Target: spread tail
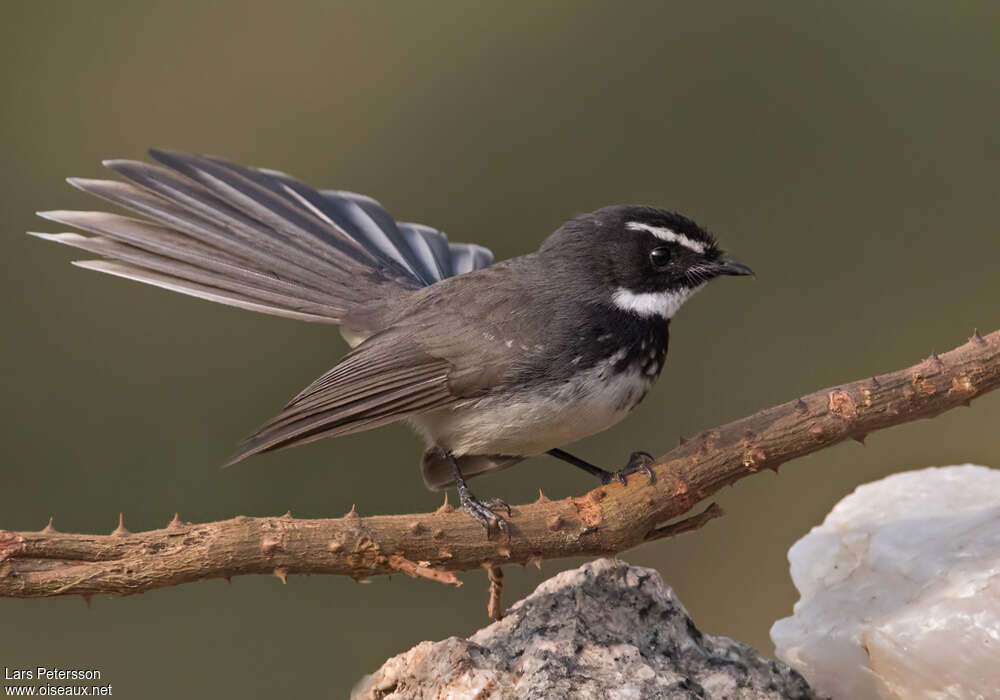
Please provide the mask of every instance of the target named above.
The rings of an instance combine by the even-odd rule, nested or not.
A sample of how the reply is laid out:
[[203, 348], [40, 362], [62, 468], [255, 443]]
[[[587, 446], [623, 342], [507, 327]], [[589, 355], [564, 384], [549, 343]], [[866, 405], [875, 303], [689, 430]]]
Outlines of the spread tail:
[[216, 158], [152, 150], [149, 154], [163, 166], [128, 160], [109, 160], [103, 164], [131, 182], [69, 178], [73, 186], [140, 215], [142, 219], [102, 212], [64, 211], [38, 212], [41, 217], [97, 235], [85, 236], [74, 233], [31, 234], [95, 253], [104, 259], [79, 261], [74, 264], [225, 304], [301, 320], [336, 324], [355, 307], [401, 291], [412, 290], [492, 264], [492, 253], [479, 245], [449, 242], [443, 233], [421, 224], [397, 223], [375, 199], [349, 192], [313, 189], [278, 171], [242, 167]]

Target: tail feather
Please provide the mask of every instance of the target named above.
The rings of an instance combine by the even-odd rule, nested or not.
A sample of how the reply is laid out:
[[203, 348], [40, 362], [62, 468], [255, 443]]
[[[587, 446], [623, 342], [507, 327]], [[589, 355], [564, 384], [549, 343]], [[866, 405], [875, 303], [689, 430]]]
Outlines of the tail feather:
[[[171, 288], [182, 292], [185, 284], [193, 285], [191, 291], [200, 291], [206, 288], [213, 288], [235, 294], [237, 298], [255, 302], [264, 306], [299, 312], [327, 320], [342, 315], [344, 310], [329, 304], [303, 298], [302, 289], [223, 262], [217, 263], [215, 267], [193, 265], [99, 236], [88, 237], [72, 233], [56, 234], [32, 234], [41, 238], [58, 242], [125, 263], [125, 267], [113, 268], [119, 270], [129, 269], [134, 280], [148, 272], [155, 273], [149, 281], [154, 284], [164, 276], [176, 280], [177, 286]], [[208, 262], [202, 258], [201, 264]]]
[[[135, 254], [139, 251], [155, 254], [161, 263], [175, 261], [204, 269], [245, 284], [338, 308], [338, 295], [317, 289], [301, 282], [291, 282], [275, 275], [261, 272], [252, 265], [221, 250], [207, 246], [168, 229], [143, 221], [101, 212], [56, 211], [39, 213], [42, 217], [112, 239], [125, 245], [110, 248], [100, 254], [140, 264], [139, 260], [123, 258], [121, 254]], [[41, 238], [71, 245], [82, 249], [96, 251], [83, 242], [104, 240], [66, 234], [53, 236], [34, 234]]]
[[469, 243], [449, 243], [454, 276], [465, 274], [474, 270], [484, 268], [492, 264], [493, 260], [492, 252], [482, 246]]
[[280, 171], [250, 168], [231, 163], [218, 158], [194, 156], [153, 149], [149, 152], [154, 158], [197, 180], [204, 179], [205, 175], [222, 177], [228, 184], [239, 187], [242, 178], [266, 190], [293, 207], [300, 207], [345, 236], [362, 251], [410, 278], [421, 286], [429, 285], [435, 280], [421, 275], [413, 257], [396, 231], [396, 223], [377, 201], [367, 196], [341, 191], [318, 192]]
[[204, 186], [212, 194], [234, 210], [242, 214], [241, 219], [245, 225], [253, 221], [264, 235], [274, 235], [326, 262], [334, 269], [348, 269], [351, 262], [370, 266], [374, 260], [371, 254], [340, 230], [279, 194], [281, 188], [276, 184], [268, 187], [246, 177], [235, 168], [228, 168], [210, 159], [151, 150], [152, 156]]
[[[161, 196], [135, 185], [114, 181], [70, 178], [69, 182], [81, 190], [148, 217], [152, 221], [143, 221], [100, 212], [40, 212], [38, 216], [96, 233], [118, 237], [134, 245], [148, 244], [165, 235], [170, 235], [180, 248], [187, 247], [200, 254], [227, 255], [266, 275], [291, 281], [305, 288], [321, 292], [329, 286], [331, 277], [328, 269], [317, 272], [310, 268], [311, 263], [299, 252], [280, 249], [274, 242], [246, 235], [241, 229], [231, 232]], [[116, 222], [120, 224], [114, 232], [107, 225]], [[98, 223], [104, 224], [105, 228], [92, 228]]]
[[200, 184], [167, 169], [136, 161], [113, 160], [104, 162], [106, 166], [138, 185], [162, 196], [194, 216], [194, 221], [180, 230], [190, 235], [205, 235], [209, 240], [205, 241], [215, 245], [233, 244], [262, 261], [275, 260], [288, 262], [305, 269], [318, 281], [338, 272], [338, 267], [332, 264], [326, 256], [262, 224], [257, 220], [229, 205]]
[[410, 224], [399, 224], [398, 227], [401, 233], [406, 239], [408, 247], [418, 255], [425, 266], [432, 271], [435, 279], [444, 279], [454, 274], [451, 262], [451, 257], [447, 239], [444, 235], [428, 227]]
[[434, 270], [426, 265], [417, 252], [411, 249], [406, 238], [400, 231], [395, 221], [378, 202], [369, 197], [346, 191], [328, 190], [319, 193], [326, 206], [324, 210], [344, 229], [353, 233], [361, 243], [370, 249], [379, 251], [390, 260], [402, 266], [420, 282], [421, 286], [427, 286], [441, 279], [434, 274]]
[[406, 239], [408, 247], [416, 253], [432, 271], [436, 281], [486, 267], [493, 263], [493, 254], [489, 249], [475, 244], [450, 242], [444, 234], [428, 226], [414, 223], [403, 222], [396, 225]]
[[[119, 240], [127, 244], [208, 269], [217, 269], [253, 272], [263, 284], [273, 283], [299, 288], [303, 297], [334, 302], [350, 289], [342, 277], [319, 276], [294, 266], [274, 264], [274, 260], [245, 260], [224, 250], [203, 244], [189, 236], [184, 236], [170, 229], [145, 221], [103, 212], [55, 211], [38, 213], [44, 218]], [[270, 262], [273, 270], [265, 266]]]
[[41, 212], [43, 217], [98, 235], [91, 237], [74, 234], [34, 234], [40, 237], [99, 254], [106, 260], [83, 261], [80, 266], [235, 306], [303, 320], [337, 323], [353, 308], [404, 290], [410, 290], [492, 264], [492, 253], [481, 246], [449, 242], [443, 233], [419, 224], [397, 224], [376, 199], [338, 190], [317, 191], [280, 172], [243, 167], [219, 159], [150, 150], [161, 166], [130, 160], [105, 160], [105, 165], [132, 182], [69, 178], [73, 186], [140, 215], [142, 219], [98, 212]]
[[111, 275], [142, 282], [154, 286], [199, 298], [236, 307], [309, 322], [334, 323], [330, 318], [299, 312], [288, 308], [271, 306], [235, 293], [156, 273], [147, 269], [112, 260], [86, 260], [72, 262], [78, 267], [106, 273]]

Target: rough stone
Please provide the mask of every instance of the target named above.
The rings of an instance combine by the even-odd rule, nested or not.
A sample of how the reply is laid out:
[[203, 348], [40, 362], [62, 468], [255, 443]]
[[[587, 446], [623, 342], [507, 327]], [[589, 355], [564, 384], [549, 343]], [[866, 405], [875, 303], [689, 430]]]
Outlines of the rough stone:
[[611, 700], [650, 698], [724, 698], [734, 700], [816, 697], [800, 674], [779, 662], [762, 659], [749, 645], [699, 632], [679, 600], [655, 570], [630, 566], [617, 560], [601, 559], [562, 573], [542, 583], [531, 595], [514, 605], [501, 620], [464, 639], [454, 637], [438, 642], [424, 642], [392, 659], [359, 683], [351, 697], [359, 699], [506, 698], [607, 698]]

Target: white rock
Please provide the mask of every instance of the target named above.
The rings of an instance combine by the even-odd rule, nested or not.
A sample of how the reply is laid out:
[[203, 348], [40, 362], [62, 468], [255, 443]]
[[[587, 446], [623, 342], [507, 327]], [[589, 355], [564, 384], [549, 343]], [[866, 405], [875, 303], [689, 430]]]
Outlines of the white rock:
[[889, 698], [1000, 698], [1000, 471], [978, 466], [968, 465], [926, 469], [894, 475], [861, 487], [838, 503], [822, 523], [793, 545], [789, 552], [792, 578], [801, 595], [792, 617], [780, 620], [770, 629], [778, 657], [801, 672], [819, 693], [854, 700]]

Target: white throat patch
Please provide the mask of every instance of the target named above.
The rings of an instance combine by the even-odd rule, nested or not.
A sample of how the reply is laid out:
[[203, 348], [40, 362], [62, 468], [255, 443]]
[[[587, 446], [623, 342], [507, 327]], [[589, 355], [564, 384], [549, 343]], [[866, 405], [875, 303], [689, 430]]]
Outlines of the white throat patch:
[[641, 222], [628, 222], [625, 227], [631, 230], [644, 231], [652, 234], [662, 240], [679, 244], [699, 254], [704, 254], [705, 250], [705, 245], [701, 242], [692, 239], [682, 234], [677, 233], [669, 228], [652, 226]]
[[612, 302], [618, 308], [635, 314], [642, 317], [658, 316], [665, 319], [670, 319], [689, 297], [701, 289], [703, 284], [693, 288], [671, 291], [640, 293], [635, 293], [624, 288], [619, 288], [613, 293]]

